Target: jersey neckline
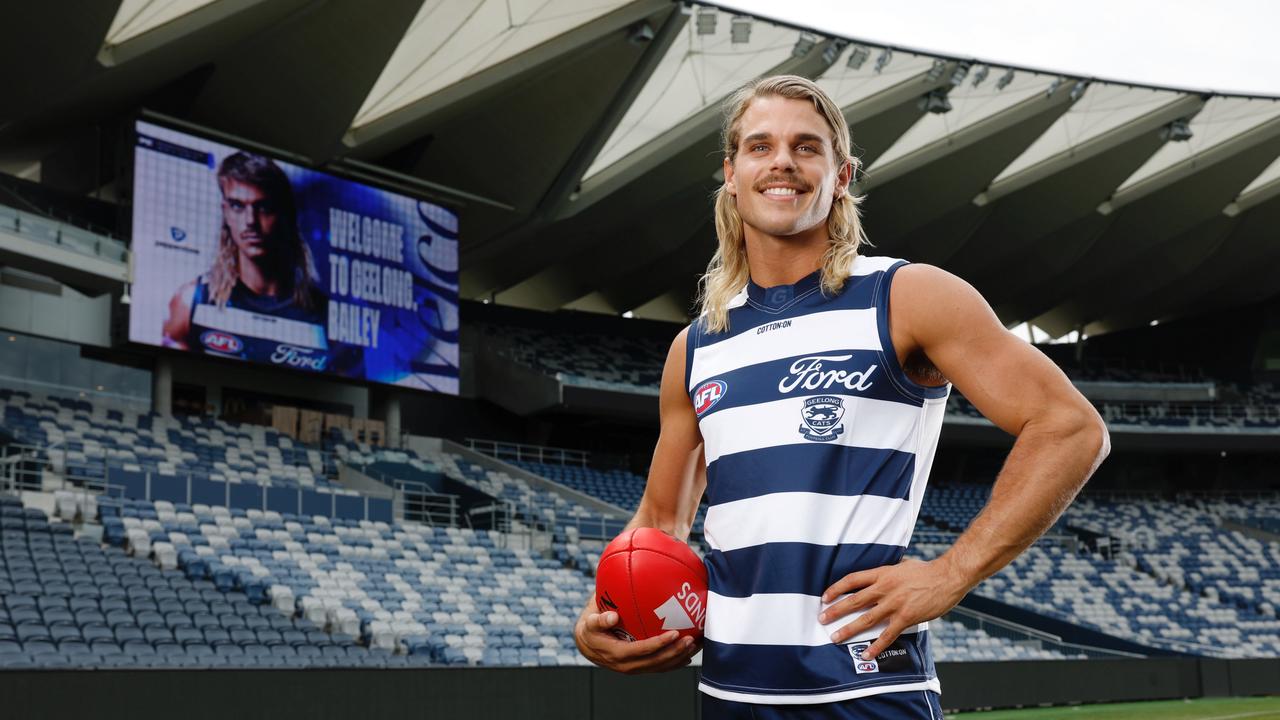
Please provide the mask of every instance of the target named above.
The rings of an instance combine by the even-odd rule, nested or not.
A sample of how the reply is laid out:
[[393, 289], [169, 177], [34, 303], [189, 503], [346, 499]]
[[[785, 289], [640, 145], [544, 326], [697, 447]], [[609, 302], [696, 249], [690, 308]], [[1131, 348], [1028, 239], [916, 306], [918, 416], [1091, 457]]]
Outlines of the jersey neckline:
[[754, 304], [772, 309], [778, 309], [783, 307], [799, 296], [817, 287], [820, 281], [821, 270], [817, 270], [792, 284], [780, 285], [766, 288], [759, 285], [752, 279], [748, 280], [746, 291], [748, 297]]

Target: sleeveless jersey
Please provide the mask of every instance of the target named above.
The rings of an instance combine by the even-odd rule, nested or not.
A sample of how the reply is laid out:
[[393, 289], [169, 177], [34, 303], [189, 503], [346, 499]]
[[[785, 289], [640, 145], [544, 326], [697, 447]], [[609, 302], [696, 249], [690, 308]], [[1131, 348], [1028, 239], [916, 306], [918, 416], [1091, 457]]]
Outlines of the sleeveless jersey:
[[308, 311], [297, 306], [291, 296], [281, 298], [255, 294], [238, 280], [224, 306], [220, 307], [213, 301], [207, 279], [202, 275], [198, 280], [193, 294], [187, 344], [189, 348], [212, 354], [308, 370], [321, 371], [328, 369], [330, 362], [324, 324], [324, 307]]
[[687, 334], [686, 381], [704, 442], [709, 507], [704, 522], [709, 583], [701, 691], [725, 700], [773, 704], [825, 703], [881, 693], [939, 689], [925, 622], [909, 629], [873, 662], [856, 657], [884, 630], [884, 624], [844, 644], [833, 644], [829, 634], [858, 616], [852, 614], [825, 626], [817, 621], [823, 590], [848, 573], [897, 563], [903, 556], [915, 524], [940, 431], [950, 386], [925, 387], [912, 382], [901, 369], [889, 333], [889, 288], [902, 260], [859, 256], [843, 289], [832, 297], [822, 293], [817, 272], [792, 285], [764, 289], [751, 282], [730, 304], [728, 331], [710, 334], [696, 321]]

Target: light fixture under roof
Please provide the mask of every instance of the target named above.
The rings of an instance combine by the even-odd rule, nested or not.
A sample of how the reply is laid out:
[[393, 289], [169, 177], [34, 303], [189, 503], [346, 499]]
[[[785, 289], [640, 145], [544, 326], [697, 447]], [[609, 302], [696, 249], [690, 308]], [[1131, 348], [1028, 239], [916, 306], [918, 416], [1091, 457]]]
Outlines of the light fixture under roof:
[[730, 26], [730, 35], [732, 44], [744, 44], [749, 43], [752, 26], [751, 17], [738, 15], [732, 18]]
[[947, 63], [941, 59], [934, 59], [931, 67], [927, 75], [927, 79], [931, 82], [936, 82], [940, 80], [946, 68]]
[[944, 89], [939, 88], [932, 91], [921, 97], [917, 105], [922, 110], [934, 114], [944, 114], [952, 110], [952, 105], [949, 100], [947, 93]]
[[889, 64], [892, 60], [893, 54], [891, 48], [884, 48], [884, 49], [877, 59], [875, 66], [875, 72], [878, 73], [882, 72]]
[[973, 75], [972, 87], [977, 87], [988, 77], [990, 70], [989, 65], [983, 64], [977, 68]]
[[997, 90], [1002, 90], [1010, 84], [1012, 83], [1015, 77], [1015, 72], [1011, 67], [998, 80], [996, 86]]
[[1162, 128], [1159, 135], [1162, 141], [1171, 142], [1184, 142], [1189, 140], [1193, 137], [1193, 133], [1186, 118], [1178, 118]]
[[847, 68], [857, 71], [863, 66], [870, 55], [869, 49], [864, 46], [856, 45], [851, 51], [847, 61]]
[[792, 57], [797, 58], [804, 58], [814, 48], [818, 41], [818, 36], [812, 33], [806, 32], [801, 32], [792, 51]]
[[707, 7], [703, 6], [698, 8], [696, 15], [696, 34], [700, 36], [712, 35], [715, 33], [718, 14], [716, 8]]
[[1060, 76], [1053, 81], [1046, 91], [1046, 97], [1052, 97], [1060, 87], [1064, 84], [1066, 79]]
[[959, 86], [963, 81], [967, 75], [971, 67], [970, 62], [960, 62], [956, 67], [952, 74], [950, 82], [953, 87]]
[[848, 42], [839, 38], [830, 42], [824, 50], [822, 56], [823, 60], [828, 66], [834, 64]]
[[1076, 82], [1071, 91], [1069, 96], [1071, 101], [1074, 102], [1078, 100], [1083, 95], [1089, 84], [1090, 83], [1086, 80], [1081, 79]]

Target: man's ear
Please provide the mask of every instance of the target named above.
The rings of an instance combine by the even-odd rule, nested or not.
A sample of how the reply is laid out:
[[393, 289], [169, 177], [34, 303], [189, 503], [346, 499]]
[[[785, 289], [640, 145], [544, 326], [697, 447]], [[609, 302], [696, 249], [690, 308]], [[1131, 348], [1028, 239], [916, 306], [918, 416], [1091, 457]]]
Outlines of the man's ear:
[[727, 156], [722, 160], [725, 189], [730, 195], [736, 198], [737, 190], [734, 180], [733, 165]]
[[840, 199], [849, 193], [849, 187], [853, 177], [855, 164], [851, 161], [847, 161], [837, 174], [837, 183], [835, 189], [835, 198]]

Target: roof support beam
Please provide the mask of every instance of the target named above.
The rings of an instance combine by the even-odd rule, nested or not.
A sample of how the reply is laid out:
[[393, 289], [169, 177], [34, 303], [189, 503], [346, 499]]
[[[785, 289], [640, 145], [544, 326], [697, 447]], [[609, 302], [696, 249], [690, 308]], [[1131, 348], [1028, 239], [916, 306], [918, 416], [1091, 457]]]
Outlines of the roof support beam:
[[[652, 142], [601, 171], [582, 183], [582, 188], [576, 200], [566, 206], [554, 219], [563, 219], [576, 214], [603, 198], [615, 192], [672, 156], [685, 151], [719, 132], [721, 110], [719, 102], [708, 105]], [[836, 58], [825, 51], [836, 41], [828, 39], [816, 45], [801, 58], [789, 58], [768, 71], [765, 75], [790, 74], [813, 78], [820, 76]]]
[[539, 219], [560, 215], [583, 176], [636, 99], [687, 22], [687, 15], [678, 8], [673, 8], [622, 85], [618, 88], [602, 116], [582, 140], [543, 197], [535, 216]]
[[1280, 136], [1280, 116], [1250, 130], [1236, 135], [1165, 169], [1123, 190], [1116, 192], [1097, 209], [1100, 214], [1109, 214], [1174, 183], [1202, 171], [1207, 167], [1237, 155], [1242, 152]]
[[1046, 98], [1039, 93], [987, 118], [962, 128], [908, 154], [875, 169], [874, 173], [869, 174], [859, 188], [862, 192], [886, 184], [897, 178], [919, 169], [946, 156], [1006, 131], [1051, 109], [1060, 108], [1059, 112], [1066, 112], [1065, 108], [1076, 102], [1067, 91], [1060, 91]]
[[980, 206], [988, 204], [1060, 172], [1066, 168], [1103, 154], [1143, 135], [1152, 132], [1174, 120], [1193, 116], [1204, 107], [1205, 98], [1187, 94], [1146, 115], [1106, 132], [1078, 145], [1074, 145], [1022, 171], [994, 183], [973, 199], [974, 204]]
[[602, 17], [579, 26], [553, 39], [490, 67], [360, 127], [350, 128], [343, 137], [343, 144], [352, 149], [362, 149], [376, 141], [380, 144], [394, 144], [393, 138], [412, 135], [414, 129], [443, 111], [456, 111], [501, 90], [502, 86], [537, 66], [570, 58], [580, 49], [611, 33], [620, 31], [670, 6], [666, 0], [636, 0]]

